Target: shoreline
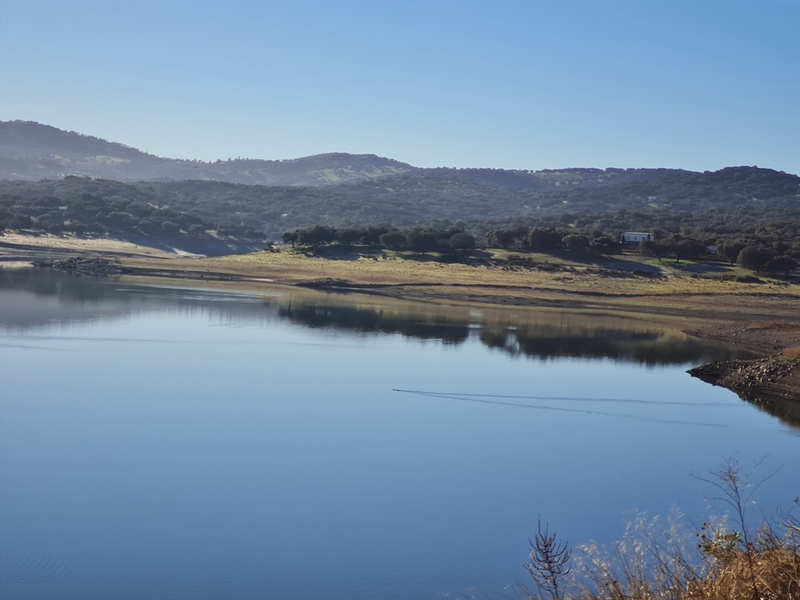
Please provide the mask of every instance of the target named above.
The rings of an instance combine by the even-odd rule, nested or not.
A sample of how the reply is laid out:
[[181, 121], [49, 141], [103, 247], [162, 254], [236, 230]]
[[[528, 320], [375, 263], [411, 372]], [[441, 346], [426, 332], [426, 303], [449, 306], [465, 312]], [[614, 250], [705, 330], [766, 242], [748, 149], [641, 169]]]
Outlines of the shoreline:
[[[492, 307], [525, 307], [597, 312], [621, 315], [685, 319], [698, 325], [683, 331], [699, 339], [726, 343], [764, 355], [761, 359], [704, 365], [689, 373], [713, 385], [723, 386], [743, 396], [761, 395], [800, 403], [800, 352], [785, 352], [800, 345], [800, 286], [768, 285], [752, 287], [673, 274], [655, 281], [613, 271], [614, 280], [600, 268], [580, 270], [580, 265], [552, 273], [507, 271], [434, 261], [380, 260], [362, 255], [346, 260], [292, 252], [267, 252], [211, 258], [189, 256], [113, 240], [90, 240], [14, 235], [0, 237], [0, 263], [29, 263], [83, 275], [143, 277], [190, 281], [281, 285], [342, 294], [360, 294], [402, 299]], [[611, 258], [609, 265], [621, 263]]]

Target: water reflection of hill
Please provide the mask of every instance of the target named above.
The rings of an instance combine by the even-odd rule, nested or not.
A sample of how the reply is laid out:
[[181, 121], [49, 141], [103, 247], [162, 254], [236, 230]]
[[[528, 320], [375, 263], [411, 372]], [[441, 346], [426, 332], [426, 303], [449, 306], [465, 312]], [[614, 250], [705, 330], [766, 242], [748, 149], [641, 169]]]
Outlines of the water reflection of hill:
[[583, 327], [572, 324], [518, 323], [514, 325], [487, 322], [477, 323], [434, 320], [428, 321], [418, 314], [411, 318], [407, 315], [353, 307], [308, 305], [281, 306], [277, 314], [294, 323], [308, 327], [358, 332], [362, 334], [375, 333], [396, 334], [424, 340], [436, 339], [448, 344], [462, 344], [473, 334], [486, 346], [511, 354], [546, 359], [565, 357], [578, 358], [602, 358], [650, 365], [696, 363], [750, 357], [748, 352], [704, 343], [684, 336], [666, 335], [664, 331], [602, 327]]
[[78, 276], [45, 269], [0, 269], [0, 329], [27, 329], [79, 321], [90, 321], [120, 318], [147, 311], [164, 310], [186, 313], [199, 311], [223, 319], [275, 319], [275, 308], [265, 308], [262, 295], [243, 294], [234, 290], [207, 290], [183, 286], [169, 287], [155, 287], [131, 284], [125, 281]]
[[531, 357], [544, 360], [562, 357], [579, 358], [604, 358], [647, 365], [698, 363], [750, 357], [746, 352], [698, 341], [660, 323], [606, 315], [493, 308], [477, 311], [471, 308], [353, 296], [332, 296], [317, 292], [287, 288], [271, 289], [260, 286], [251, 290], [197, 288], [188, 286], [157, 287], [132, 284], [125, 281], [74, 276], [44, 269], [0, 269], [0, 328], [22, 329], [66, 322], [116, 318], [151, 310], [202, 313], [226, 322], [285, 321], [301, 327], [342, 331], [357, 335], [397, 335], [420, 340], [437, 340], [445, 344], [457, 345], [475, 339], [488, 347], [510, 355]]

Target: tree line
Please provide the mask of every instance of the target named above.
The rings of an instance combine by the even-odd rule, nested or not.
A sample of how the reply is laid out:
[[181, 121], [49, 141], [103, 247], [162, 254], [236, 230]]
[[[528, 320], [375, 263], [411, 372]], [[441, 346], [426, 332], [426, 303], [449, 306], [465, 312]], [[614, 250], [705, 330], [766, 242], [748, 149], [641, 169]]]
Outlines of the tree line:
[[[629, 248], [647, 257], [671, 258], [677, 261], [724, 258], [731, 264], [758, 271], [783, 272], [787, 274], [791, 271], [797, 269], [800, 258], [800, 239], [794, 238], [790, 244], [780, 236], [759, 235], [755, 236], [740, 235], [716, 236], [699, 239], [657, 230], [653, 232], [654, 239], [645, 241]], [[517, 226], [508, 228], [490, 230], [485, 237], [487, 247], [534, 252], [555, 253], [560, 251], [589, 252], [600, 255], [619, 254], [624, 246], [619, 240], [619, 235], [600, 231], [580, 232], [550, 228]]]
[[336, 243], [347, 246], [358, 244], [395, 250], [406, 250], [424, 253], [437, 251], [444, 252], [455, 252], [469, 250], [475, 247], [475, 240], [473, 236], [459, 229], [438, 230], [421, 227], [404, 230], [382, 226], [369, 226], [361, 228], [338, 228], [322, 225], [315, 226], [283, 233], [281, 240], [286, 244], [318, 247]]
[[259, 241], [265, 238], [264, 234], [252, 228], [225, 221], [210, 222], [190, 213], [175, 210], [165, 205], [152, 202], [106, 195], [100, 185], [94, 192], [85, 190], [83, 178], [64, 178], [78, 181], [77, 189], [70, 188], [68, 180], [59, 188], [60, 194], [16, 193], [0, 192], [0, 232], [6, 229], [35, 231], [56, 234], [97, 235], [105, 234], [122, 236], [141, 235], [156, 238], [174, 238], [187, 237], [200, 239], [209, 236], [208, 231], [215, 231], [219, 238], [233, 238]]

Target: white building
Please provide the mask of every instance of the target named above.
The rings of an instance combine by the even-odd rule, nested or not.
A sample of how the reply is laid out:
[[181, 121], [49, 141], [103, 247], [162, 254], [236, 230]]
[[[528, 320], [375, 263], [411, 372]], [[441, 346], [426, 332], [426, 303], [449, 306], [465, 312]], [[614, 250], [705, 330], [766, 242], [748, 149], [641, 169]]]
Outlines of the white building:
[[632, 246], [640, 244], [643, 241], [654, 241], [654, 234], [647, 232], [624, 232], [621, 237], [620, 241], [624, 244], [628, 246]]

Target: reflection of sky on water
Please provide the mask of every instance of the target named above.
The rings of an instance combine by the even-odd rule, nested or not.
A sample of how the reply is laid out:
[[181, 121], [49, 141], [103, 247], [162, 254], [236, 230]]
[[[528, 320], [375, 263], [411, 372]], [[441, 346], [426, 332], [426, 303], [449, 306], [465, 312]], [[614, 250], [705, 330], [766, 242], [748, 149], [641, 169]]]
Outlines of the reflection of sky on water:
[[[645, 361], [549, 355], [547, 360], [520, 360], [526, 355], [486, 346], [482, 333], [509, 329], [484, 310], [483, 323], [458, 343], [444, 343], [427, 311], [408, 305], [421, 335], [408, 335], [395, 307], [371, 306], [379, 315], [334, 311], [337, 320], [371, 318], [377, 328], [397, 328], [391, 336], [342, 326], [313, 326], [280, 314], [281, 309], [309, 304], [218, 292], [146, 289], [79, 278], [100, 291], [71, 290], [69, 297], [41, 294], [48, 320], [3, 329], [0, 350], [0, 534], [3, 548], [0, 590], [13, 598], [321, 598], [435, 598], [473, 586], [492, 591], [526, 577], [521, 567], [539, 514], [572, 542], [614, 540], [622, 531], [622, 512], [633, 507], [664, 515], [674, 505], [702, 519], [706, 488], [689, 474], [705, 472], [737, 450], [749, 461], [770, 454], [769, 466], [785, 468], [759, 491], [765, 512], [797, 496], [799, 439], [775, 419], [726, 392], [685, 375], [685, 365], [667, 362], [654, 369]], [[102, 318], [56, 319], [59, 303], [97, 309]], [[562, 328], [578, 339], [587, 335], [587, 322], [560, 316]], [[517, 329], [553, 335], [545, 322], [517, 318]], [[611, 323], [624, 344], [637, 344], [643, 327], [634, 323], [627, 338], [619, 322]], [[316, 305], [323, 317], [331, 306]]]

